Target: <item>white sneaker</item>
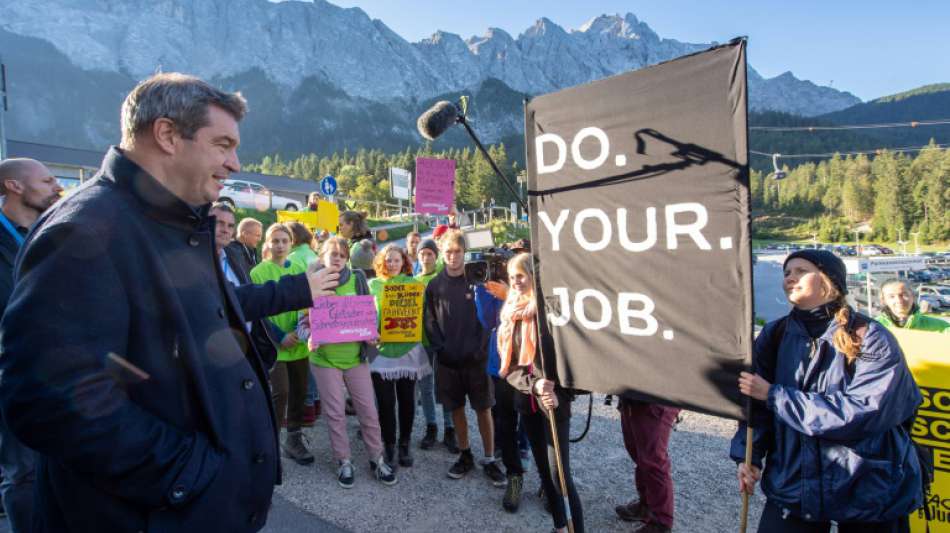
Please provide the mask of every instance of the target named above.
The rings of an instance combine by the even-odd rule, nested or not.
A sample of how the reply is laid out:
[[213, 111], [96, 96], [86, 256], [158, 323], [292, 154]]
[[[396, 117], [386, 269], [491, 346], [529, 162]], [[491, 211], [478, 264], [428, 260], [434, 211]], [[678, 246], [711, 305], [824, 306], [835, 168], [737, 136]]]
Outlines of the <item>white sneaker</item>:
[[351, 462], [348, 458], [347, 460], [340, 461], [340, 466], [338, 470], [338, 484], [343, 488], [348, 489], [353, 487], [354, 483], [354, 470]]
[[381, 456], [375, 461], [370, 461], [371, 466], [377, 479], [378, 480], [385, 485], [390, 486], [397, 484], [397, 479], [390, 465], [386, 463], [383, 456]]

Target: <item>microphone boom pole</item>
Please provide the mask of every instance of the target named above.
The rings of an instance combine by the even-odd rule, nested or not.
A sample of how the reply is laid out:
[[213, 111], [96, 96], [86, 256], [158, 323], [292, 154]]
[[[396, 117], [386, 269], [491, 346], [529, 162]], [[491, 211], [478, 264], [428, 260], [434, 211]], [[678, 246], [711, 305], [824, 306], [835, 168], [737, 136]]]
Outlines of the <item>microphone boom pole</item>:
[[529, 212], [525, 201], [514, 187], [508, 178], [498, 167], [480, 141], [469, 124], [464, 115], [460, 114], [456, 120], [463, 125], [465, 129], [476, 145], [485, 159], [487, 160], [494, 171], [517, 201], [525, 213]]

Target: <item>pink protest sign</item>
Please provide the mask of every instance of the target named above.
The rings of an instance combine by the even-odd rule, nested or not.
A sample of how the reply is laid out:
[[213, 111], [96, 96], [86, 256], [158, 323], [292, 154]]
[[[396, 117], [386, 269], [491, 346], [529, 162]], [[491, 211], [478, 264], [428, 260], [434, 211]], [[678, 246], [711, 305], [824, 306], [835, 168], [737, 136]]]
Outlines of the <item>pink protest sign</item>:
[[416, 194], [415, 207], [418, 212], [432, 214], [449, 214], [454, 202], [454, 188], [456, 164], [455, 160], [449, 159], [416, 158]]
[[311, 330], [311, 336], [316, 343], [323, 344], [372, 340], [378, 338], [377, 312], [374, 298], [370, 296], [327, 296], [314, 299], [314, 305], [309, 311]]

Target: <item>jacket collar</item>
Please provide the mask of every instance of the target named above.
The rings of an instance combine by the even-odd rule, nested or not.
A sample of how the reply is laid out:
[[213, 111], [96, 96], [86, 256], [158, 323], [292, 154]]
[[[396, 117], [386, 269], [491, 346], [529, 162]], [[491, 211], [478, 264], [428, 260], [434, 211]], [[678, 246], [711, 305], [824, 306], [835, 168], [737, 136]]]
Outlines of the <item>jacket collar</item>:
[[161, 223], [173, 226], [188, 231], [193, 231], [203, 224], [208, 225], [207, 216], [211, 204], [193, 208], [172, 193], [141, 167], [125, 155], [119, 147], [112, 146], [105, 156], [99, 178], [111, 181], [119, 188], [128, 191], [141, 203], [145, 214]]
[[[788, 317], [789, 326], [788, 330], [799, 336], [809, 339], [813, 338], [809, 334], [804, 325], [794, 316], [790, 314]], [[835, 331], [839, 328], [838, 323], [832, 320], [828, 327], [817, 339], [832, 343]], [[853, 319], [853, 312], [852, 314], [852, 321]]]

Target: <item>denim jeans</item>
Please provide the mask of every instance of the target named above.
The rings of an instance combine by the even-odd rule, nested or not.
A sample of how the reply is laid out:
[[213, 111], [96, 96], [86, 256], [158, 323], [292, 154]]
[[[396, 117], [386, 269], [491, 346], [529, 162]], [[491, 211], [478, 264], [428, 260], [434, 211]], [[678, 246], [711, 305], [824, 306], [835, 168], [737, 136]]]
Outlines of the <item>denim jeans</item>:
[[[417, 389], [421, 402], [425, 420], [427, 425], [436, 425], [436, 416], [435, 407], [436, 403], [435, 394], [435, 371], [418, 381]], [[451, 411], [447, 410], [443, 407], [443, 428], [450, 428], [454, 427]], [[434, 367], [434, 354], [427, 346], [426, 350], [430, 363]]]
[[3, 479], [0, 485], [4, 506], [10, 522], [11, 529], [14, 533], [18, 532], [29, 531], [32, 525], [34, 470], [34, 451], [23, 445], [8, 429], [5, 422], [0, 417], [0, 469], [3, 475]]

